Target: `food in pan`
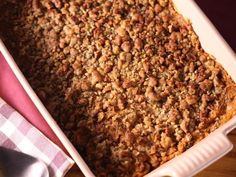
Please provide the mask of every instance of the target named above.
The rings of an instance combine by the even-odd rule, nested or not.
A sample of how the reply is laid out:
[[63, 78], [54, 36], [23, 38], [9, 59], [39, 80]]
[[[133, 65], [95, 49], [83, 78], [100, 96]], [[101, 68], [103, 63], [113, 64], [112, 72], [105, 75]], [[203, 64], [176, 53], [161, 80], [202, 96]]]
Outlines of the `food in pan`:
[[183, 152], [205, 137], [232, 117], [236, 111], [236, 85], [220, 64], [216, 62], [214, 58], [203, 50], [190, 22], [184, 19], [174, 8], [172, 1], [164, 0], [45, 0], [26, 0], [19, 1], [9, 0], [1, 2], [0, 31], [2, 37], [12, 53], [16, 61], [33, 88], [46, 106], [59, 125], [97, 176], [108, 176], [119, 177], [142, 176]]

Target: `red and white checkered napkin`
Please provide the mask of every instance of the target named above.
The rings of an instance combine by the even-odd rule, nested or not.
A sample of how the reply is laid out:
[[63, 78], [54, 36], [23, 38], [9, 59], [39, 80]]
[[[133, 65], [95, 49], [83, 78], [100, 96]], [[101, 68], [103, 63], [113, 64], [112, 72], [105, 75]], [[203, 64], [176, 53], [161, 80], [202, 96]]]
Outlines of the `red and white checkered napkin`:
[[0, 98], [0, 145], [7, 148], [17, 150], [37, 158], [45, 162], [48, 166], [50, 177], [59, 177], [64, 176], [67, 171], [71, 168], [74, 162], [57, 146], [48, 139], [37, 129], [33, 126], [17, 112]]

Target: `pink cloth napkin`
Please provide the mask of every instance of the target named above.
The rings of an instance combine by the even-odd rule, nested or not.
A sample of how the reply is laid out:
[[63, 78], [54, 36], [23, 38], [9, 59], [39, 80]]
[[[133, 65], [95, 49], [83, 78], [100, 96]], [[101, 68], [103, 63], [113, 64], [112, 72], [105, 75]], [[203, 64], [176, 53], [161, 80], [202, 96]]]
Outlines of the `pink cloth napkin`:
[[60, 177], [64, 176], [67, 171], [71, 168], [74, 162], [57, 146], [53, 143], [47, 138], [37, 129], [33, 126], [11, 107], [7, 104], [0, 98], [0, 146], [7, 148], [16, 150], [32, 156], [44, 162], [48, 165], [49, 173], [50, 177]]
[[9, 104], [17, 110], [22, 115], [33, 125], [38, 129], [47, 137], [64, 150], [65, 150], [64, 146], [61, 143], [57, 137], [48, 125], [35, 106], [28, 96], [11, 70], [1, 53], [0, 54], [0, 97], [1, 97]]

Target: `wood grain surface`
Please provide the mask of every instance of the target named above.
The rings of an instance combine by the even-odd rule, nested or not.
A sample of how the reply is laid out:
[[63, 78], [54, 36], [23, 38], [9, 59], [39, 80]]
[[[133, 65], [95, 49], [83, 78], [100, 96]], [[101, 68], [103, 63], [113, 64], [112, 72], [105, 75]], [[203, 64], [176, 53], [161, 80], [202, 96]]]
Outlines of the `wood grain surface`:
[[[227, 154], [227, 155], [220, 159], [216, 162], [198, 174], [194, 177], [236, 177], [236, 130], [235, 130], [229, 134], [229, 137], [234, 146], [233, 150]], [[80, 171], [77, 167], [73, 167], [68, 173], [66, 176], [67, 177], [84, 177]]]

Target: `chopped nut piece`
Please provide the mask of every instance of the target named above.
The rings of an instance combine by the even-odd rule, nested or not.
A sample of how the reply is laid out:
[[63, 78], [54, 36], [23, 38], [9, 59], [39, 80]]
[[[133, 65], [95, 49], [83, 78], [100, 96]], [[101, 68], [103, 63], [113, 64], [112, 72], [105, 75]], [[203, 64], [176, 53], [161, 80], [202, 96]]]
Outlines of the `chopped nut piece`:
[[120, 27], [116, 30], [116, 31], [119, 36], [123, 37], [127, 36], [127, 32], [124, 28]]
[[120, 59], [123, 61], [130, 61], [132, 57], [133, 56], [129, 53], [125, 52], [121, 52], [120, 55]]
[[135, 39], [134, 48], [139, 49], [137, 50], [141, 50], [143, 47], [143, 43], [141, 39], [140, 38], [136, 38], [138, 39]]
[[193, 95], [191, 96], [187, 96], [186, 98], [186, 102], [190, 105], [196, 104], [198, 100], [197, 96]]
[[205, 81], [201, 82], [199, 86], [201, 90], [205, 91], [210, 90], [213, 86], [213, 82], [209, 80], [203, 80]]
[[155, 11], [155, 13], [157, 13], [161, 12], [162, 8], [159, 4], [156, 4], [154, 9]]
[[150, 77], [149, 80], [149, 86], [152, 87], [157, 86], [157, 79], [153, 77]]
[[98, 122], [101, 122], [104, 118], [105, 117], [104, 112], [99, 112], [98, 115]]
[[189, 119], [188, 121], [185, 119], [181, 122], [180, 127], [186, 134], [188, 131]]
[[180, 109], [184, 110], [185, 109], [188, 107], [188, 103], [184, 100], [181, 100], [180, 103]]
[[146, 73], [149, 72], [149, 68], [150, 68], [148, 63], [146, 62], [144, 62], [143, 65], [144, 70]]
[[94, 84], [98, 82], [101, 82], [103, 79], [102, 75], [96, 70], [95, 69], [92, 73], [92, 83]]
[[54, 2], [55, 7], [59, 8], [58, 9], [62, 7], [62, 3], [61, 0], [52, 0], [53, 4]]
[[165, 147], [163, 148], [168, 149], [170, 146], [171, 148], [172, 140], [172, 139], [165, 134], [163, 132], [161, 135], [161, 142], [160, 142], [162, 147]]
[[126, 41], [127, 42], [122, 43], [121, 47], [123, 51], [128, 52], [131, 50], [131, 46], [130, 42]]
[[194, 72], [195, 68], [195, 66], [193, 62], [191, 62], [189, 67], [189, 71], [192, 72]]
[[168, 0], [159, 0], [160, 5], [163, 7], [167, 6], [168, 2]]
[[134, 143], [135, 143], [135, 137], [133, 133], [131, 132], [127, 132], [125, 135], [125, 141], [127, 144], [129, 146]]
[[138, 13], [131, 13], [131, 17], [132, 21], [135, 21], [136, 22], [141, 20], [142, 18], [142, 16]]
[[119, 46], [121, 45], [122, 41], [122, 40], [121, 36], [117, 35], [116, 34], [114, 41], [115, 44]]
[[106, 66], [105, 65], [104, 72], [107, 73], [111, 72], [113, 67], [110, 65]]
[[86, 91], [90, 89], [90, 87], [91, 87], [89, 82], [85, 81], [84, 80], [81, 84], [81, 89], [84, 91]]
[[132, 87], [132, 81], [126, 80], [125, 80], [122, 85], [124, 89], [125, 88], [129, 88]]
[[118, 46], [114, 45], [113, 48], [113, 50], [112, 50], [114, 54], [119, 54], [120, 50], [120, 48]]
[[142, 70], [139, 71], [139, 75], [141, 78], [145, 78], [145, 76], [146, 76], [144, 71]]
[[72, 48], [71, 47], [70, 52], [71, 56], [75, 56], [79, 53], [78, 52], [76, 49]]
[[155, 92], [151, 91], [148, 91], [146, 94], [147, 98], [151, 101], [159, 101], [160, 99]]

